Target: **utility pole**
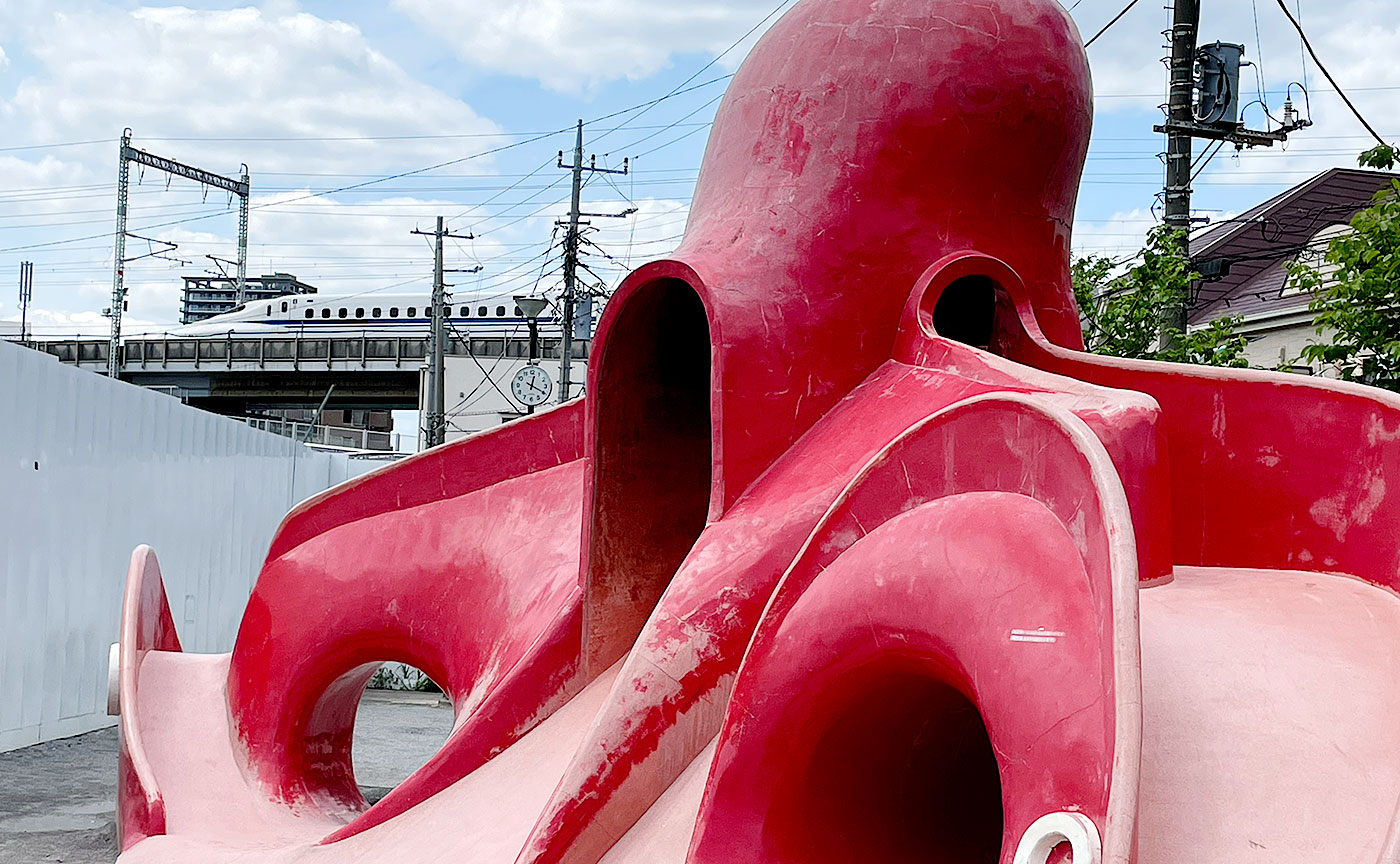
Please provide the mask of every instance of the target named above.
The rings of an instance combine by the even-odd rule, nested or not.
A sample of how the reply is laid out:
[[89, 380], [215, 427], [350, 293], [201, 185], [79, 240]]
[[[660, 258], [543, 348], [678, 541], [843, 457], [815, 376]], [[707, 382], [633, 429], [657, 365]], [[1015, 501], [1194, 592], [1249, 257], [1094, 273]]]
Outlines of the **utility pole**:
[[21, 262], [20, 269], [19, 292], [19, 303], [21, 310], [21, 323], [20, 338], [21, 344], [28, 345], [27, 330], [27, 309], [32, 299], [33, 281], [33, 262]]
[[567, 223], [559, 223], [567, 226], [564, 253], [564, 288], [561, 300], [562, 336], [558, 403], [563, 404], [571, 398], [575, 306], [578, 296], [578, 280], [580, 232], [583, 217], [622, 218], [636, 213], [636, 207], [617, 214], [581, 213], [581, 196], [584, 171], [602, 174], [627, 175], [630, 169], [630, 159], [625, 159], [621, 170], [597, 167], [595, 155], [585, 167], [583, 153], [583, 121], [579, 119], [572, 165], [564, 165], [562, 149], [558, 156], [558, 168], [572, 170], [572, 187], [571, 206]]
[[[428, 348], [428, 371], [424, 404], [424, 429], [425, 447], [430, 448], [444, 443], [446, 429], [445, 398], [446, 310], [446, 291], [444, 261], [444, 239], [451, 238], [470, 240], [475, 239], [473, 235], [454, 235], [447, 231], [443, 217], [436, 218], [436, 229], [432, 233], [415, 229], [411, 234], [434, 237], [434, 280], [432, 298], [431, 327]], [[477, 272], [480, 267], [465, 271], [451, 272]]]
[[[1200, 10], [1200, 0], [1174, 0], [1169, 81], [1165, 200], [1164, 222], [1168, 227], [1179, 232], [1183, 255], [1189, 259], [1189, 233], [1191, 226], [1191, 185], [1193, 146], [1193, 136], [1190, 128], [1194, 122], [1193, 99]], [[1171, 331], [1186, 332], [1189, 298], [1183, 296], [1180, 301], [1167, 309], [1162, 324], [1164, 333]]]
[[[1197, 169], [1193, 164], [1193, 139], [1198, 138], [1234, 144], [1237, 150], [1286, 142], [1290, 133], [1312, 125], [1310, 120], [1297, 116], [1288, 100], [1284, 105], [1284, 123], [1272, 129], [1254, 130], [1244, 127], [1238, 77], [1244, 51], [1244, 45], [1218, 42], [1201, 47], [1199, 41], [1200, 0], [1172, 0], [1173, 22], [1170, 32], [1169, 87], [1166, 123], [1153, 128], [1167, 137], [1164, 201], [1166, 226], [1180, 232], [1181, 252], [1190, 260], [1189, 233], [1191, 227], [1192, 179]], [[1163, 347], [1169, 347], [1167, 333], [1186, 331], [1190, 297], [1184, 296], [1164, 312], [1162, 323]]]
[[[124, 266], [134, 260], [126, 258], [126, 241], [129, 235], [127, 230], [130, 166], [132, 162], [229, 192], [240, 200], [237, 299], [240, 305], [245, 299], [250, 181], [247, 165], [243, 165], [239, 179], [230, 178], [130, 147], [132, 129], [123, 130], [119, 151], [119, 168], [112, 304], [104, 313], [111, 321], [108, 373], [110, 377], [118, 378], [121, 328], [121, 318], [126, 306], [126, 290], [124, 284]], [[155, 240], [170, 247], [174, 249], [176, 244]]]

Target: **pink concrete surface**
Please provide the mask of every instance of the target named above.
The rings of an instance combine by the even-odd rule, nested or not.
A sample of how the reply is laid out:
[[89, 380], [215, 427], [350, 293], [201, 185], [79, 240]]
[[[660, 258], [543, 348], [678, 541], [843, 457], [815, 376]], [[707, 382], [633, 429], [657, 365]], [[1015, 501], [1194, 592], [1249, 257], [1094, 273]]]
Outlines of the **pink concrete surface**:
[[1144, 755], [1139, 822], [1140, 861], [1146, 864], [1204, 860], [1229, 864], [1267, 859], [1324, 863], [1394, 861], [1381, 855], [1400, 795], [1400, 614], [1400, 596], [1352, 577], [1296, 571], [1181, 567], [1173, 582], [1142, 591]]
[[[120, 840], [124, 863], [449, 860], [483, 864], [956, 861], [1026, 864], [1247, 861], [1400, 863], [1397, 614], [1400, 562], [1400, 397], [1355, 386], [1266, 373], [1117, 360], [1084, 354], [1068, 274], [1069, 230], [1093, 111], [1087, 61], [1072, 21], [1053, 0], [801, 0], [764, 36], [735, 76], [716, 117], [683, 242], [671, 258], [642, 265], [620, 285], [599, 325], [585, 399], [428, 452], [312, 499], [290, 513], [272, 543], [230, 656], [182, 655], [151, 551], [136, 551], [123, 612]], [[386, 660], [420, 666], [453, 698], [455, 729], [438, 754], [374, 807], [360, 798], [351, 757], [354, 714], [367, 677]]]
[[[616, 671], [611, 669], [499, 756], [423, 804], [394, 819], [328, 846], [317, 842], [333, 826], [302, 820], [256, 795], [239, 780], [225, 776], [222, 769], [232, 765], [232, 747], [206, 754], [211, 741], [203, 736], [190, 737], [172, 723], [161, 743], [171, 760], [188, 759], [195, 770], [171, 772], [172, 793], [196, 798], [186, 830], [148, 840], [122, 856], [123, 864], [180, 860], [212, 863], [254, 861], [404, 861], [408, 849], [415, 860], [506, 861], [521, 844], [533, 825], [534, 815], [557, 784], [560, 771], [611, 686]], [[180, 657], [166, 664], [167, 675], [152, 683], [148, 698], [156, 711], [186, 701], [191, 691], [179, 681], [188, 675], [197, 685], [227, 663], [227, 654], [194, 663]], [[192, 823], [195, 819], [208, 819], [201, 827]], [[218, 814], [220, 800], [226, 812]], [[450, 821], [452, 830], [441, 830]]]

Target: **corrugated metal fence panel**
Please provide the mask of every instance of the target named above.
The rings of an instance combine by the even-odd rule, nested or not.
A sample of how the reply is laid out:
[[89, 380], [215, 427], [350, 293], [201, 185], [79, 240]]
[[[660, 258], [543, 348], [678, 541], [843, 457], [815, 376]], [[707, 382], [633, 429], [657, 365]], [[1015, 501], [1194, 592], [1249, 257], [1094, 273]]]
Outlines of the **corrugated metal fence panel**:
[[107, 650], [116, 637], [128, 557], [135, 546], [145, 542], [157, 549], [179, 634], [187, 651], [229, 651], [251, 587], [277, 524], [292, 504], [346, 479], [352, 471], [345, 456], [315, 452], [293, 441], [181, 404], [176, 399], [62, 365], [45, 355], [0, 342], [0, 636], [0, 751], [87, 731], [112, 722], [105, 715]]

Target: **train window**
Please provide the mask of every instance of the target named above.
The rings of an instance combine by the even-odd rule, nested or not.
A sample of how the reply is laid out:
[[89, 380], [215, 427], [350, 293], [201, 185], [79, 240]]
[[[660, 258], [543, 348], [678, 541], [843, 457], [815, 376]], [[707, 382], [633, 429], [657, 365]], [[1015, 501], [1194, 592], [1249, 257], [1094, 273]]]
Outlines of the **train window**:
[[314, 311], [311, 309], [307, 309], [305, 312], [305, 318], [310, 319], [314, 317]]
[[271, 317], [273, 307], [270, 303], [267, 307], [267, 315]]
[[285, 313], [289, 308], [287, 301], [283, 301], [281, 304], [281, 311]]
[[488, 311], [487, 307], [481, 306], [478, 310], [478, 315], [481, 317], [485, 317], [488, 315]]
[[355, 309], [355, 316], [357, 319], [361, 319], [365, 317], [365, 312], [364, 308], [360, 307]]
[[506, 308], [503, 306], [498, 306], [496, 309], [496, 316], [499, 317], [504, 318], [506, 314]]
[[339, 309], [338, 316], [339, 318], [343, 319], [347, 318], [348, 314], [348, 309], [344, 307]]
[[328, 308], [323, 308], [321, 312], [322, 318], [329, 318], [331, 314], [331, 310]]
[[382, 317], [382, 309], [379, 307], [374, 307], [371, 312], [372, 317], [377, 319]]
[[515, 317], [523, 317], [523, 312], [519, 306], [515, 306], [513, 313]]
[[466, 318], [470, 316], [470, 308], [465, 306], [460, 308], [460, 317]]
[[408, 307], [406, 311], [406, 316], [411, 318], [416, 316], [416, 307]]
[[389, 316], [392, 318], [397, 318], [399, 315], [399, 307], [390, 307], [389, 312]]

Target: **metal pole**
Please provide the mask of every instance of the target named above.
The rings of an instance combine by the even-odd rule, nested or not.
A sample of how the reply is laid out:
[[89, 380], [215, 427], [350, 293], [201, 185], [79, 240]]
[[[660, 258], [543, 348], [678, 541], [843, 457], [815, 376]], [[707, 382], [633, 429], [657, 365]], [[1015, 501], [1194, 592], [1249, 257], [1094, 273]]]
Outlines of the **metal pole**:
[[115, 238], [112, 304], [109, 314], [111, 319], [111, 332], [109, 346], [108, 373], [111, 378], [119, 378], [119, 360], [121, 329], [121, 317], [125, 300], [124, 273], [129, 187], [129, 164], [127, 153], [130, 143], [131, 129], [125, 129], [122, 135], [119, 152], [119, 167], [117, 212]]
[[[1193, 105], [1194, 71], [1200, 10], [1200, 0], [1174, 0], [1170, 68], [1164, 221], [1167, 226], [1181, 232], [1183, 251], [1189, 258], [1189, 243], [1187, 239], [1191, 225], [1191, 179], [1193, 148], [1192, 136], [1187, 129], [1194, 122]], [[1164, 313], [1163, 329], [1186, 331], [1188, 297], [1183, 296]]]
[[28, 345], [27, 326], [27, 307], [32, 299], [33, 281], [33, 262], [21, 262], [20, 281], [20, 291], [19, 296], [21, 311], [21, 325], [20, 338], [21, 344]]
[[300, 441], [297, 440], [295, 420], [291, 424], [291, 438], [295, 442], [292, 454], [291, 474], [289, 482], [289, 508], [297, 502], [295, 489], [297, 460], [300, 451], [309, 439], [314, 431], [335, 389], [335, 384], [328, 386], [327, 392], [313, 415], [307, 431]]
[[[529, 331], [529, 352], [528, 363], [532, 365], [537, 361], [538, 355], [538, 318], [535, 316], [530, 316], [526, 318]], [[527, 414], [531, 414], [535, 413], [535, 406], [530, 404], [527, 408]]]
[[429, 351], [429, 374], [427, 400], [427, 447], [433, 447], [445, 442], [445, 389], [444, 385], [445, 363], [445, 340], [444, 313], [445, 293], [443, 247], [445, 232], [443, 217], [439, 216], [436, 222], [434, 281], [432, 300], [432, 318]]
[[240, 205], [237, 268], [236, 306], [242, 305], [246, 299], [246, 271], [248, 238], [250, 179], [246, 164], [242, 170], [241, 181], [244, 191], [239, 197]]
[[572, 170], [572, 195], [568, 231], [565, 242], [564, 277], [564, 290], [562, 300], [562, 329], [559, 403], [563, 404], [570, 399], [574, 308], [576, 294], [583, 165], [583, 121], [579, 119], [578, 123]]

